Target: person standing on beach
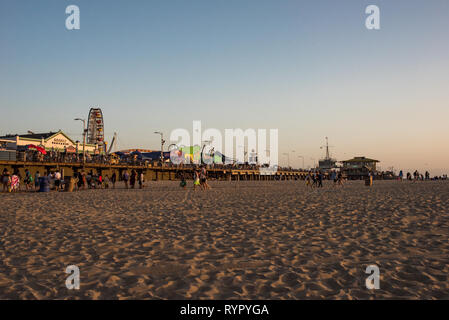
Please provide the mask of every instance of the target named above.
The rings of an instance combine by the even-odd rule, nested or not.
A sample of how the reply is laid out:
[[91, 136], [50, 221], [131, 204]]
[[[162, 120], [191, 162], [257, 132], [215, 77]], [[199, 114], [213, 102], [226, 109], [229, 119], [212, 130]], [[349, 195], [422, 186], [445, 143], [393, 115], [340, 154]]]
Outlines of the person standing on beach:
[[142, 171], [139, 175], [139, 180], [138, 178], [139, 185], [139, 189], [142, 189], [144, 186], [144, 175]]
[[24, 181], [26, 190], [32, 189], [33, 183], [33, 178], [29, 170], [27, 169], [25, 169], [25, 177]]
[[106, 175], [104, 179], [104, 183], [105, 189], [108, 189], [109, 187], [109, 182], [110, 180], [108, 175]]
[[98, 174], [98, 179], [97, 183], [99, 188], [102, 189], [103, 185], [103, 177], [101, 173]]
[[400, 170], [399, 175], [399, 181], [401, 181], [402, 183], [403, 177], [403, 172], [404, 171]]
[[125, 188], [128, 189], [129, 173], [128, 174], [127, 170], [125, 170], [123, 176], [123, 180], [125, 184]]
[[130, 185], [132, 189], [134, 189], [136, 181], [137, 175], [136, 171], [133, 169], [131, 173], [130, 180]]
[[111, 180], [113, 189], [115, 189], [116, 177], [116, 172], [114, 171], [111, 177]]
[[200, 179], [198, 170], [195, 170], [194, 173], [194, 183], [193, 187], [195, 191], [196, 189], [197, 188], [195, 187], [200, 186], [201, 189], [200, 183]]
[[34, 180], [34, 184], [35, 190], [39, 188], [39, 182], [40, 174], [38, 170], [35, 174]]
[[8, 187], [10, 182], [10, 174], [9, 172], [5, 167], [2, 174], [2, 178], [3, 192], [4, 192], [8, 191]]
[[54, 175], [54, 183], [56, 191], [59, 191], [60, 187], [61, 178], [61, 174], [58, 169]]
[[207, 171], [205, 166], [201, 169], [200, 178], [200, 184], [203, 190], [211, 189], [207, 182]]

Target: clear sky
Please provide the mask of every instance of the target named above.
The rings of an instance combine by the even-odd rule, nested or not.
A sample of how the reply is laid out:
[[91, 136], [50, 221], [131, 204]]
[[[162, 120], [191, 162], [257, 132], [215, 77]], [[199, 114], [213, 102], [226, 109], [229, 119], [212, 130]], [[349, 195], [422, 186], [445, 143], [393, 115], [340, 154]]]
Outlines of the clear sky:
[[[289, 162], [296, 167], [302, 163], [297, 155], [304, 155], [306, 166], [324, 155], [320, 148], [328, 135], [333, 156], [340, 160], [361, 155], [381, 160], [381, 168], [432, 170], [436, 174], [449, 172], [449, 0], [444, 0], [346, 0], [340, 1], [300, 0], [162, 0], [158, 1], [48, 0], [0, 0], [0, 134], [50, 131], [61, 129], [76, 139], [80, 138], [81, 124], [72, 120], [76, 117], [86, 117], [90, 106], [100, 106], [104, 114], [107, 141], [117, 131], [120, 149], [134, 147], [158, 149], [160, 139], [153, 132], [160, 129], [168, 136], [172, 129], [185, 128], [192, 132], [192, 120], [201, 120], [204, 128], [279, 128], [279, 154], [292, 151]], [[370, 4], [379, 5], [381, 12], [381, 30], [368, 30], [365, 26], [365, 7]], [[80, 7], [81, 30], [67, 31], [65, 8], [72, 3]], [[286, 163], [286, 156], [280, 156], [281, 165]]]

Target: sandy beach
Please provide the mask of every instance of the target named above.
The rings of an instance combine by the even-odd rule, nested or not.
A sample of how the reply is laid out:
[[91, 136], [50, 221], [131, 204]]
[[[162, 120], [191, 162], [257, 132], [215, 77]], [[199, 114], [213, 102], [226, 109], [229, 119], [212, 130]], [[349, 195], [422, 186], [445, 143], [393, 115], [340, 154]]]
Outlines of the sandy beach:
[[[149, 182], [144, 190], [89, 190], [71, 193], [64, 192], [0, 194], [0, 299], [392, 299], [449, 299], [449, 182], [435, 181], [410, 182], [376, 181], [372, 188], [365, 187], [362, 181], [350, 182], [343, 187], [335, 187], [328, 181], [322, 190], [309, 190], [302, 181], [253, 181], [211, 182], [212, 190], [193, 192], [191, 180], [188, 189], [181, 189], [178, 182]], [[372, 263], [380, 267], [380, 290], [368, 290], [365, 286], [365, 268]], [[65, 268], [76, 264], [80, 270], [81, 289], [67, 290]]]

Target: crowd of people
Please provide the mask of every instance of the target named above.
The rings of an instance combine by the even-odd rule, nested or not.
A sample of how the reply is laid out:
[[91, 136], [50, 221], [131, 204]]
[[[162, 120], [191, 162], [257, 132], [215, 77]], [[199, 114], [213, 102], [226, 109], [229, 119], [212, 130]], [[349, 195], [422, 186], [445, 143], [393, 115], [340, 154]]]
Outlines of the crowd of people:
[[[104, 175], [99, 171], [95, 173], [91, 170], [87, 172], [83, 170], [75, 172], [74, 176], [68, 179], [63, 177], [63, 173], [56, 169], [42, 174], [37, 170], [34, 175], [27, 169], [24, 170], [24, 177], [17, 168], [11, 172], [4, 167], [1, 177], [3, 192], [32, 191], [39, 191], [42, 177], [49, 186], [49, 189], [59, 191], [66, 189], [67, 184], [71, 184], [73, 190], [99, 189], [115, 189], [118, 181], [122, 181], [126, 189], [133, 189], [137, 188], [141, 189], [145, 187], [145, 176], [143, 170], [132, 169], [131, 171], [125, 170], [118, 174], [118, 171], [114, 170], [111, 175], [107, 174]], [[322, 188], [324, 179], [332, 181], [334, 186], [343, 186], [346, 179], [341, 172], [337, 171], [324, 172], [320, 171], [310, 171], [305, 177], [306, 186], [312, 188]], [[193, 180], [193, 189], [207, 190], [211, 188], [208, 182], [207, 165], [192, 168], [192, 174], [188, 174], [189, 178]], [[412, 182], [430, 180], [447, 180], [447, 175], [431, 177], [427, 170], [424, 174], [420, 174], [417, 169], [414, 173], [407, 172], [405, 178], [402, 169], [397, 177], [399, 181], [407, 180]], [[187, 187], [187, 172], [179, 170], [177, 176], [183, 189]], [[367, 178], [372, 180], [375, 176], [371, 173]], [[276, 176], [276, 180], [280, 179], [280, 176]], [[299, 178], [295, 175], [295, 180]]]
[[[447, 180], [448, 178], [446, 174], [444, 175], [431, 177], [430, 173], [427, 171], [423, 174], [421, 174], [418, 170], [414, 170], [413, 174], [407, 171], [405, 179], [409, 181], [414, 181], [414, 182], [418, 181], [435, 180]], [[404, 174], [402, 170], [400, 170], [398, 177], [399, 182], [404, 180]]]
[[339, 172], [331, 171], [330, 174], [326, 175], [321, 171], [317, 171], [319, 172], [309, 172], [305, 180], [306, 186], [310, 187], [311, 188], [322, 188], [323, 186], [323, 180], [328, 179], [332, 181], [333, 181], [334, 186], [342, 186], [344, 182], [344, 178], [341, 172]]

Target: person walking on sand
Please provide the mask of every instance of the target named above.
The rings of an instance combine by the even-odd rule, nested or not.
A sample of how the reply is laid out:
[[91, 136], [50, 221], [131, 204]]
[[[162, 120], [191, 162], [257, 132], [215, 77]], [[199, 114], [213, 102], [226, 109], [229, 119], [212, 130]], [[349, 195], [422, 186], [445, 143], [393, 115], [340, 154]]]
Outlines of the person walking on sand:
[[132, 189], [134, 189], [136, 181], [137, 175], [136, 171], [133, 169], [131, 173], [130, 180], [130, 185]]
[[306, 187], [311, 187], [311, 178], [312, 180], [311, 176], [310, 172], [309, 172], [306, 177], [305, 181], [306, 185]]
[[343, 185], [343, 177], [341, 172], [339, 172], [337, 176], [337, 184], [341, 186]]
[[200, 175], [200, 184], [203, 190], [211, 189], [207, 182], [207, 171], [205, 167], [204, 166], [201, 170]]
[[402, 182], [403, 178], [403, 172], [404, 171], [400, 170], [399, 175], [399, 181]]
[[318, 173], [318, 188], [322, 188], [323, 186], [323, 175], [321, 171]]
[[116, 177], [117, 179], [116, 175], [116, 172], [114, 171], [111, 177], [112, 188], [115, 189]]

